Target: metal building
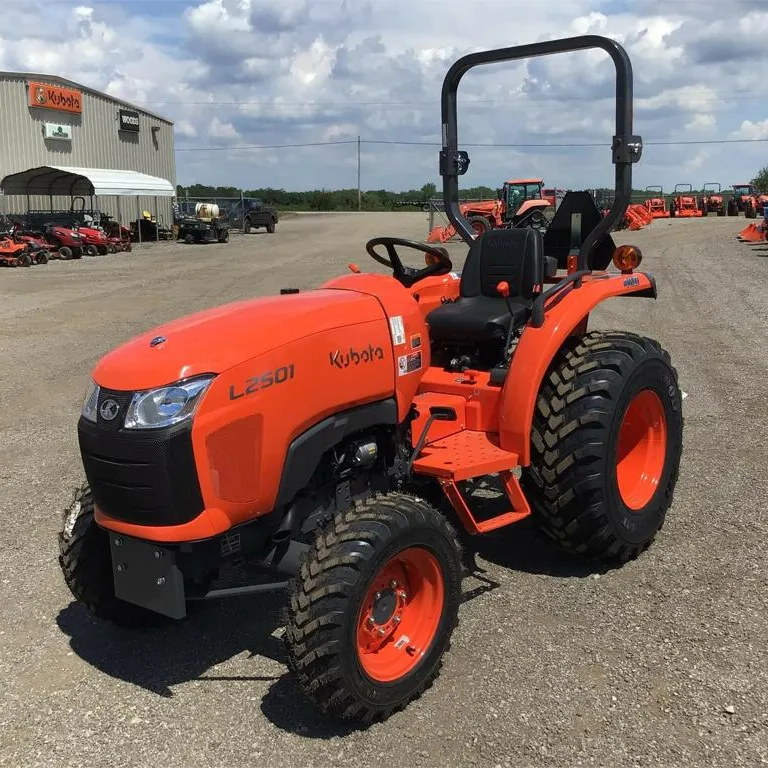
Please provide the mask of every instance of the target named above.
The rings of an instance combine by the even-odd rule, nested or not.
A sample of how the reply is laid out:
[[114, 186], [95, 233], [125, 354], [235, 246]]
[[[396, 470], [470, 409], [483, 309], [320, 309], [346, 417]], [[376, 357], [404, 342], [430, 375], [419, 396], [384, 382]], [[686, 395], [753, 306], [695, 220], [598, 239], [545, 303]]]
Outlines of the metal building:
[[[0, 178], [41, 166], [64, 167], [76, 170], [94, 169], [132, 171], [161, 179], [176, 188], [176, 178], [173, 123], [158, 115], [90, 88], [60, 77], [31, 73], [0, 72]], [[125, 223], [136, 220], [145, 209], [158, 217], [158, 222], [170, 226], [172, 219], [172, 198], [164, 196], [128, 194], [115, 196], [114, 190], [108, 195], [85, 201], [85, 207], [100, 209]], [[0, 195], [0, 213], [23, 213], [29, 210], [69, 209], [72, 203], [72, 195]], [[138, 190], [151, 192], [152, 184]], [[59, 183], [57, 191], [64, 191]]]

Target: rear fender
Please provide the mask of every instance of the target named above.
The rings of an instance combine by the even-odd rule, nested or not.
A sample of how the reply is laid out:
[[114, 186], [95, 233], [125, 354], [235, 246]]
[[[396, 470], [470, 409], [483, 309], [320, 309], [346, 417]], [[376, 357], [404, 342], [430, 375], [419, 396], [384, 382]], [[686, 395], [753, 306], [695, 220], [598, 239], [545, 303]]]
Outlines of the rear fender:
[[528, 200], [523, 202], [515, 213], [515, 217], [519, 217], [533, 210], [538, 209], [542, 210], [551, 207], [551, 203], [545, 199], [539, 199], [535, 200]]
[[543, 324], [539, 327], [527, 326], [522, 333], [504, 384], [500, 409], [500, 444], [503, 449], [518, 455], [520, 466], [530, 465], [530, 443], [534, 408], [543, 379], [560, 348], [570, 335], [585, 332], [590, 312], [600, 303], [610, 298], [624, 296], [657, 298], [655, 279], [647, 273], [637, 272], [628, 275], [595, 274], [584, 280], [579, 288], [568, 287], [552, 296], [546, 306]]

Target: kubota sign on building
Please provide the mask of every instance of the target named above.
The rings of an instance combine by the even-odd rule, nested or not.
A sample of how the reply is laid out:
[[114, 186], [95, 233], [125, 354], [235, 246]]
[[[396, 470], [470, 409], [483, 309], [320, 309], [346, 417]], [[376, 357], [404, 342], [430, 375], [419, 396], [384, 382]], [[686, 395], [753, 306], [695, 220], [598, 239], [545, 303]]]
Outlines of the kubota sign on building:
[[29, 106], [79, 114], [82, 112], [82, 95], [80, 91], [62, 87], [36, 82], [29, 82], [28, 88], [29, 96]]

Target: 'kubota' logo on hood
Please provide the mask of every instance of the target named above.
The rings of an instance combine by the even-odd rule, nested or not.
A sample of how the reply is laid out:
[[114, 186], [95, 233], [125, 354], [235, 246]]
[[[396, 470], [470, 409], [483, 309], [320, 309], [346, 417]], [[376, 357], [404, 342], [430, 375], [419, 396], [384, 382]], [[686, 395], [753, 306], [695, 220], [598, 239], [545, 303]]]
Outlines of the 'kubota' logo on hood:
[[346, 368], [352, 365], [356, 366], [361, 364], [384, 359], [384, 352], [382, 348], [369, 345], [368, 349], [358, 350], [350, 347], [348, 351], [344, 352], [337, 350], [329, 354], [330, 365], [339, 368]]

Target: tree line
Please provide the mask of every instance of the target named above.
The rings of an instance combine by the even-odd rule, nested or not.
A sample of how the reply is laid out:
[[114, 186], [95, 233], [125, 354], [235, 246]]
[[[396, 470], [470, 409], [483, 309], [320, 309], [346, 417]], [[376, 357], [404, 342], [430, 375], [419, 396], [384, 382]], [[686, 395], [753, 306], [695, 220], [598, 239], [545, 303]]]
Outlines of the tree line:
[[[200, 184], [193, 184], [188, 186], [177, 185], [177, 197], [181, 200], [186, 198], [216, 201], [221, 199], [246, 197], [260, 199], [265, 204], [284, 211], [354, 211], [358, 209], [358, 190], [354, 188], [333, 190], [329, 189], [298, 191], [270, 188], [245, 189], [229, 186], [212, 186]], [[363, 211], [382, 211], [413, 210], [429, 200], [442, 197], [435, 183], [426, 183], [421, 188], [398, 192], [384, 189], [362, 191], [360, 206]], [[486, 186], [477, 186], [460, 190], [460, 200], [484, 200], [496, 198], [498, 189]], [[758, 172], [752, 182], [759, 191], [768, 193], [768, 165]], [[613, 195], [613, 189], [598, 188], [593, 190], [600, 199], [610, 199]], [[633, 190], [633, 199], [644, 200], [651, 194], [645, 190]], [[663, 191], [666, 197], [673, 194], [673, 189]], [[693, 194], [702, 195], [704, 190], [693, 190]], [[727, 194], [728, 188], [724, 186], [722, 191]]]

